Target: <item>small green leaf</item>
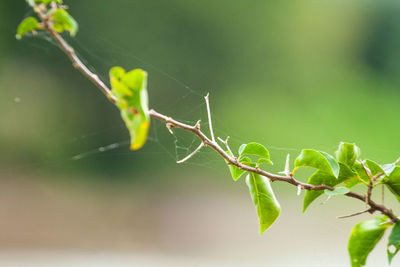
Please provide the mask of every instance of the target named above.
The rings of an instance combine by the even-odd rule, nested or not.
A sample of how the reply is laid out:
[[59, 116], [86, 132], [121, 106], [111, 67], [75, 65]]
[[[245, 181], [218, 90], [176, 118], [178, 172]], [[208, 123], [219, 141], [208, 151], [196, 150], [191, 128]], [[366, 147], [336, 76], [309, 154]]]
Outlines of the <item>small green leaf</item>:
[[110, 71], [110, 77], [112, 89], [112, 93], [117, 99], [116, 103], [121, 112], [121, 115], [130, 133], [131, 139], [131, 149], [134, 150], [140, 149], [146, 142], [148, 131], [150, 124], [150, 118], [148, 112], [147, 78], [147, 73], [139, 68], [126, 73], [124, 69], [120, 67], [113, 67]]
[[[238, 166], [233, 165], [229, 164], [231, 165], [228, 165], [230, 172], [234, 181], [237, 181], [245, 172], [246, 171], [237, 167]], [[251, 159], [247, 157], [243, 157], [239, 162], [244, 164], [247, 165], [251, 164]]]
[[366, 260], [369, 254], [373, 249], [382, 237], [385, 231], [389, 226], [389, 224], [381, 224], [385, 222], [385, 217], [376, 217], [375, 219], [358, 223], [352, 230], [348, 243], [348, 250], [351, 260], [351, 267], [358, 267], [366, 265]]
[[[356, 174], [350, 170], [348, 166], [342, 163], [339, 163], [340, 169], [339, 175], [337, 179], [330, 174], [320, 171], [315, 172], [308, 180], [307, 184], [319, 185], [324, 184], [333, 187], [343, 182], [356, 177]], [[306, 190], [303, 202], [303, 214], [309, 206], [313, 201], [324, 193], [323, 191]]]
[[239, 147], [238, 154], [239, 152], [239, 157], [243, 152], [244, 150], [247, 145], [248, 144], [243, 144]]
[[246, 144], [242, 144], [239, 148], [239, 158], [240, 158], [245, 155], [251, 155], [258, 156], [259, 158], [257, 162], [257, 166], [259, 166], [264, 163], [270, 164], [273, 165], [272, 161], [270, 160], [270, 156], [269, 152], [263, 145], [253, 142], [252, 143]]
[[338, 162], [330, 155], [326, 153], [310, 149], [304, 149], [299, 156], [295, 159], [295, 170], [300, 167], [310, 167], [315, 168], [327, 173], [331, 174], [335, 177], [338, 177], [340, 168]]
[[351, 167], [354, 163], [359, 157], [360, 155], [360, 151], [358, 147], [354, 144], [350, 143], [341, 142], [337, 151], [336, 152], [337, 157], [338, 161]]
[[257, 174], [249, 173], [246, 178], [246, 183], [249, 188], [250, 194], [257, 211], [259, 219], [260, 227], [260, 235], [274, 223], [279, 216], [281, 209], [279, 204], [271, 188], [270, 181], [266, 178]]
[[390, 175], [384, 178], [383, 181], [384, 183], [395, 196], [400, 203], [400, 166], [396, 166], [390, 174]]
[[33, 31], [36, 30], [40, 29], [39, 24], [39, 23], [36, 18], [32, 17], [27, 17], [20, 23], [17, 29], [16, 39], [20, 40], [24, 35]]
[[264, 163], [268, 164], [273, 165], [273, 162], [271, 160], [264, 158], [260, 158], [257, 163], [257, 166], [259, 166]]
[[[334, 186], [336, 181], [336, 178], [332, 175], [328, 173], [318, 170], [309, 178], [307, 183], [310, 184], [315, 185], [319, 185], [324, 184], [330, 186]], [[303, 213], [304, 213], [311, 203], [317, 198], [323, 194], [323, 191], [319, 190], [320, 191], [310, 190], [306, 190], [303, 202]]]
[[345, 182], [348, 188], [351, 188], [356, 185], [363, 182], [368, 183], [370, 182], [370, 179], [366, 173], [364, 168], [362, 164], [359, 162], [355, 162], [352, 168], [355, 173], [357, 174], [358, 178], [354, 179], [351, 179]]
[[389, 237], [387, 248], [387, 252], [389, 264], [390, 264], [393, 258], [398, 252], [400, 249], [400, 223], [398, 220], [394, 226], [391, 233]]
[[339, 176], [336, 184], [340, 184], [340, 183], [348, 181], [349, 179], [353, 179], [353, 178], [357, 177], [357, 174], [351, 170], [348, 166], [342, 163], [339, 163], [340, 169]]
[[76, 34], [78, 30], [78, 24], [75, 20], [66, 10], [58, 8], [54, 13], [52, 17], [53, 21], [53, 26], [54, 30], [58, 32], [69, 31], [71, 36], [74, 37]]
[[383, 173], [385, 173], [382, 167], [383, 166], [381, 166], [377, 163], [371, 160], [365, 160], [365, 163], [368, 168], [371, 172], [371, 173], [373, 176]]
[[228, 165], [231, 175], [234, 181], [237, 181], [245, 172], [245, 170], [239, 169], [237, 166], [233, 165]]
[[327, 195], [331, 196], [344, 195], [350, 192], [350, 189], [343, 187], [338, 187], [331, 191], [332, 190], [328, 190], [326, 189], [325, 188], [324, 193]]
[[239, 151], [239, 157], [241, 157], [245, 155], [254, 155], [265, 159], [270, 160], [270, 155], [268, 150], [262, 145], [258, 143], [252, 142], [253, 143], [244, 144], [240, 146]]

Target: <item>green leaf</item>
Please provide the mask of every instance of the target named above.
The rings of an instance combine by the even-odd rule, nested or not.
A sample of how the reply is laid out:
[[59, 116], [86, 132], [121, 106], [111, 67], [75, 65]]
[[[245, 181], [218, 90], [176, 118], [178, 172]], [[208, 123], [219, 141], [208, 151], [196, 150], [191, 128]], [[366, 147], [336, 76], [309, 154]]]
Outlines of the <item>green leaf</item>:
[[350, 143], [341, 142], [337, 151], [336, 152], [337, 157], [338, 161], [351, 167], [354, 163], [359, 157], [360, 155], [360, 151], [358, 147], [354, 144]]
[[360, 183], [364, 183], [361, 181], [365, 181], [363, 182], [368, 183], [370, 182], [370, 178], [367, 175], [363, 166], [360, 162], [355, 162], [352, 168], [355, 173], [357, 174], [357, 178], [355, 179], [351, 179], [348, 181], [346, 181], [346, 184], [348, 188], [351, 188], [356, 185]]
[[239, 156], [248, 155], [255, 155], [260, 157], [263, 158], [269, 159], [270, 157], [269, 151], [262, 145], [258, 143], [252, 142], [253, 143], [249, 143], [244, 146], [242, 145], [240, 150]]
[[339, 163], [340, 169], [339, 176], [336, 184], [341, 184], [339, 183], [345, 182], [356, 177], [357, 177], [357, 175], [356, 173], [352, 171], [352, 169], [346, 165], [342, 163]]
[[381, 224], [386, 221], [384, 217], [376, 217], [375, 219], [361, 222], [356, 225], [352, 230], [348, 243], [348, 250], [351, 260], [351, 267], [357, 267], [362, 266], [366, 264], [366, 260], [369, 254], [373, 249], [378, 242], [382, 237], [385, 231], [389, 226], [389, 224]]
[[398, 252], [400, 249], [400, 223], [398, 220], [392, 229], [392, 231], [389, 237], [387, 248], [387, 252], [389, 264], [390, 264], [393, 258]]
[[344, 195], [350, 192], [350, 189], [343, 187], [338, 187], [331, 191], [332, 190], [328, 190], [326, 189], [325, 188], [324, 193], [327, 195], [331, 196]]
[[272, 161], [270, 160], [270, 156], [269, 152], [263, 145], [253, 142], [252, 143], [246, 144], [242, 144], [239, 148], [239, 158], [240, 158], [245, 155], [251, 155], [258, 156], [259, 158], [257, 162], [257, 166], [259, 166], [264, 163], [270, 164], [273, 165]]
[[239, 148], [238, 152], [239, 154], [239, 158], [240, 156], [243, 152], [245, 148], [247, 145], [248, 144], [242, 144]]
[[37, 19], [33, 17], [27, 17], [20, 23], [17, 29], [16, 39], [20, 40], [24, 35], [33, 31], [36, 30], [40, 29], [39, 23]]
[[260, 158], [257, 163], [257, 166], [259, 166], [264, 163], [268, 164], [273, 165], [273, 162], [271, 160], [264, 158]]
[[[342, 163], [339, 163], [340, 169], [339, 175], [338, 179], [331, 175], [322, 171], [318, 171], [313, 174], [308, 180], [307, 184], [319, 185], [324, 184], [333, 187], [356, 176], [355, 172], [352, 172], [350, 168]], [[323, 191], [306, 190], [303, 202], [303, 214], [309, 206], [313, 201], [324, 193]]]
[[279, 204], [271, 188], [270, 181], [266, 178], [257, 174], [249, 173], [246, 178], [246, 183], [249, 188], [250, 194], [257, 211], [259, 219], [260, 229], [260, 235], [274, 223], [279, 216], [281, 209]]
[[78, 24], [75, 20], [66, 10], [62, 9], [57, 9], [53, 14], [52, 18], [53, 20], [53, 27], [55, 31], [60, 32], [69, 31], [71, 36], [74, 37], [76, 34], [78, 30]]
[[334, 177], [338, 177], [340, 168], [338, 162], [330, 155], [326, 153], [310, 149], [304, 149], [299, 156], [295, 159], [295, 170], [300, 167], [312, 167], [333, 175]]
[[131, 149], [134, 150], [140, 149], [146, 142], [148, 131], [150, 124], [150, 118], [148, 112], [147, 78], [147, 72], [140, 69], [136, 69], [126, 73], [122, 67], [113, 67], [110, 71], [110, 77], [112, 89], [112, 93], [117, 99], [116, 103], [121, 112], [121, 115], [130, 133], [131, 139]]
[[[309, 178], [307, 183], [310, 184], [315, 185], [319, 185], [324, 184], [330, 186], [334, 186], [336, 181], [336, 178], [332, 175], [328, 173], [318, 170]], [[310, 190], [306, 190], [303, 202], [303, 214], [309, 206], [313, 201], [324, 193], [324, 192], [320, 190], [318, 191]]]
[[400, 203], [400, 166], [396, 166], [390, 174], [390, 175], [384, 178], [383, 181], [384, 183], [395, 196]]
[[368, 168], [371, 172], [371, 173], [373, 176], [383, 173], [385, 173], [382, 167], [383, 166], [381, 166], [377, 163], [371, 160], [365, 160], [365, 163]]
[[[238, 166], [233, 165], [229, 164], [231, 165], [228, 165], [230, 172], [234, 181], [237, 181], [246, 171], [237, 167]], [[244, 164], [247, 165], [251, 164], [251, 159], [247, 157], [243, 157], [239, 162]]]

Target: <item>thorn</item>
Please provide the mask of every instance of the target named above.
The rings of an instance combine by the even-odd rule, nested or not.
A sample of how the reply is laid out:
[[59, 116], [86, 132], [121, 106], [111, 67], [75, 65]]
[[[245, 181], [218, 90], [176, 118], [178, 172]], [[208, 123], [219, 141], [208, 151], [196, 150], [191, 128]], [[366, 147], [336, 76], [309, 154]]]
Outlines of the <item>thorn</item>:
[[205, 98], [207, 111], [209, 124], [209, 128], [212, 142], [216, 143], [215, 142], [215, 140], [212, 124], [212, 122], [210, 109], [209, 98], [209, 93], [207, 93], [207, 95], [203, 98]]
[[331, 199], [331, 195], [329, 195], [326, 200], [320, 203], [320, 205], [324, 205], [325, 204]]
[[372, 175], [371, 171], [367, 167], [364, 162], [365, 161], [360, 161], [361, 164], [365, 172], [370, 179], [371, 179]]
[[171, 134], [175, 134], [174, 133], [172, 130], [174, 127], [175, 126], [171, 123], [167, 122], [166, 125], [166, 127]]
[[200, 130], [200, 126], [201, 120], [198, 120], [195, 125], [195, 127], [194, 125], [195, 129]]
[[290, 163], [290, 154], [288, 154], [286, 158], [285, 168], [284, 171], [278, 173], [286, 175], [287, 176], [291, 176], [289, 161]]
[[297, 196], [300, 196], [302, 188], [301, 184], [300, 186], [299, 184], [297, 187]]

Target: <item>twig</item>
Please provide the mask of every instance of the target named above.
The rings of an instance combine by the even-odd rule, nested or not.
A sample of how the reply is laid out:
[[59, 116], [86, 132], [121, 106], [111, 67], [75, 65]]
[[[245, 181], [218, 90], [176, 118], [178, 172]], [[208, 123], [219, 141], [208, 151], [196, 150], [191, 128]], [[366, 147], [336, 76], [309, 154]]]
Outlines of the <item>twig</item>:
[[348, 218], [356, 216], [369, 212], [373, 212], [374, 211], [370, 208], [368, 209], [367, 209], [363, 211], [357, 212], [352, 214], [335, 217], [338, 219], [341, 219]]
[[215, 142], [215, 139], [212, 126], [211, 114], [210, 110], [209, 99], [209, 93], [207, 93], [207, 95], [205, 97], [206, 104], [208, 117], [209, 123], [209, 127], [212, 141]]
[[370, 201], [371, 201], [372, 191], [375, 185], [374, 184], [376, 180], [377, 179], [383, 175], [385, 174], [383, 173], [381, 173], [371, 178], [371, 180], [368, 186], [367, 194], [365, 200], [367, 206], [368, 206]]
[[[195, 134], [202, 142], [199, 147], [184, 159], [179, 162], [191, 157], [196, 153], [204, 146], [208, 146], [215, 150], [221, 157], [225, 159], [227, 163], [235, 166], [245, 171], [255, 173], [268, 178], [272, 181], [280, 181], [288, 183], [306, 190], [312, 190], [316, 191], [323, 190], [334, 190], [334, 188], [323, 184], [319, 185], [314, 185], [300, 182], [294, 178], [291, 174], [280, 175], [272, 174], [261, 169], [245, 165], [239, 162], [232, 156], [225, 152], [215, 141], [212, 125], [208, 96], [210, 96], [207, 93], [206, 100], [209, 121], [209, 125], [211, 136], [211, 141], [200, 129], [200, 124], [198, 123], [194, 126], [188, 125], [178, 121], [159, 113], [154, 110], [150, 110], [148, 114], [152, 117], [166, 122], [170, 131], [174, 127], [180, 128]], [[48, 32], [56, 41], [60, 48], [65, 52], [72, 62], [74, 67], [80, 71], [100, 89], [108, 98], [112, 103], [116, 104], [116, 98], [112, 94], [110, 89], [101, 81], [97, 75], [93, 73], [87, 68], [68, 44], [53, 28], [46, 14], [46, 10], [41, 10], [33, 1], [29, 1], [33, 3], [32, 6], [44, 24], [45, 28]], [[393, 223], [399, 220], [392, 211], [382, 204], [376, 203], [369, 198], [368, 204], [372, 210], [380, 211], [383, 214], [387, 215]], [[366, 197], [360, 194], [354, 192], [350, 192], [344, 195], [361, 201], [365, 201]], [[287, 169], [285, 166], [285, 172]]]
[[195, 150], [183, 159], [176, 162], [179, 164], [183, 163], [188, 160], [192, 157], [204, 147], [204, 143], [202, 142]]
[[362, 161], [360, 161], [361, 164], [366, 174], [370, 180], [372, 179], [372, 175], [371, 172], [368, 167], [364, 165], [366, 164]]
[[227, 137], [224, 141], [222, 138], [218, 137], [218, 140], [224, 144], [228, 151], [232, 156], [233, 157], [235, 157], [228, 143], [230, 137], [228, 135]]

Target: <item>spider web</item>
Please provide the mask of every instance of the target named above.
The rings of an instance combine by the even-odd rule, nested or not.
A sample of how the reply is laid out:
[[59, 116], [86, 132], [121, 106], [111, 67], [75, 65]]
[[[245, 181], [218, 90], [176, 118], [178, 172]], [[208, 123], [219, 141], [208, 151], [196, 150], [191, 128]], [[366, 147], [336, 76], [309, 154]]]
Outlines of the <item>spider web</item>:
[[[213, 112], [213, 91], [190, 86], [167, 71], [136, 55], [132, 50], [121, 47], [97, 34], [91, 37], [107, 46], [107, 50], [95, 50], [88, 48], [77, 38], [68, 40], [75, 49], [79, 57], [91, 71], [99, 76], [103, 82], [108, 83], [107, 69], [111, 66], [119, 65], [118, 61], [122, 57], [130, 62], [130, 67], [139, 67], [144, 69], [173, 85], [175, 95], [181, 95], [163, 106], [166, 114], [181, 122], [193, 125], [200, 119], [203, 132], [210, 136], [204, 96], [210, 91], [211, 110], [215, 135], [224, 139], [228, 136], [230, 137], [230, 144], [234, 151], [240, 145], [249, 141], [235, 134], [219, 115]], [[124, 157], [133, 154], [144, 155], [148, 154], [152, 155], [159, 154], [176, 162], [187, 156], [200, 144], [200, 140], [192, 134], [179, 129], [174, 129], [174, 135], [169, 135], [164, 123], [152, 118], [147, 144], [141, 150], [133, 152], [129, 150], [130, 139], [118, 140], [108, 143], [94, 144], [88, 149], [84, 142], [90, 138], [109, 135], [112, 130], [127, 131], [124, 126], [105, 126], [101, 131], [85, 132], [71, 138], [68, 142], [78, 144], [76, 152], [71, 155], [67, 155], [57, 163], [64, 164], [83, 160], [100, 155]], [[203, 148], [192, 158], [183, 164], [188, 165], [199, 166], [205, 168], [210, 168], [216, 171], [221, 172], [215, 163], [223, 161], [212, 149]], [[300, 152], [300, 148], [273, 146], [275, 145], [267, 144], [268, 149], [275, 152], [274, 158], [279, 157], [283, 159], [288, 152], [294, 156]], [[39, 32], [36, 37], [47, 42], [43, 44], [27, 43], [42, 50], [48, 50], [47, 46], [49, 42], [57, 48], [56, 42], [45, 33]], [[18, 169], [37, 167], [56, 163], [50, 160], [46, 163], [19, 166]], [[16, 95], [14, 101], [18, 103], [22, 100]], [[158, 90], [150, 84], [148, 90]], [[187, 101], [196, 104], [187, 106]], [[395, 154], [396, 151], [384, 150]], [[96, 62], [97, 67], [90, 63]], [[152, 106], [150, 97], [150, 107], [157, 108]], [[29, 11], [27, 15], [32, 15]]]

